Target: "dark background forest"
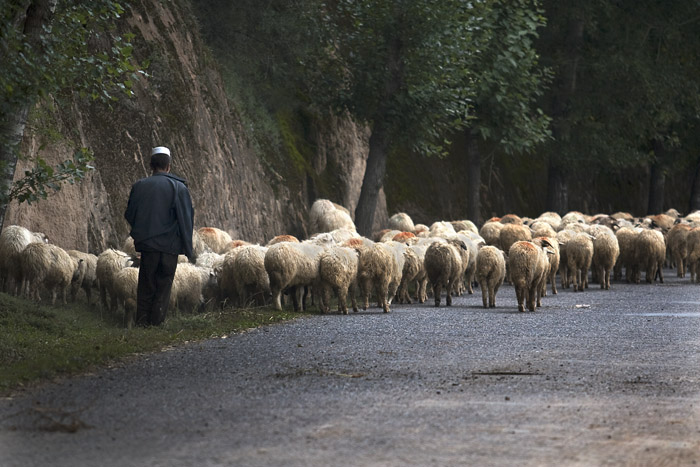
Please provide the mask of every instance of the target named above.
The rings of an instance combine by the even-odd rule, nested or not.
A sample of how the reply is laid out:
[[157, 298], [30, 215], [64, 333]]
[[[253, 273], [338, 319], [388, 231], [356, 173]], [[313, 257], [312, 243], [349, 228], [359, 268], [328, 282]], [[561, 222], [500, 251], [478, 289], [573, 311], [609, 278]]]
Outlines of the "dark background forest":
[[[545, 211], [594, 213], [624, 211], [640, 216], [675, 208], [684, 213], [700, 208], [700, 89], [700, 1], [629, 0], [565, 2], [547, 0], [417, 1], [319, 0], [143, 0], [119, 3], [112, 0], [21, 0], [3, 6], [0, 95], [3, 189], [2, 218], [8, 205], [10, 221], [38, 225], [60, 206], [79, 204], [74, 217], [64, 228], [67, 247], [77, 235], [93, 250], [119, 244], [128, 231], [121, 217], [127, 186], [146, 174], [143, 156], [148, 147], [169, 143], [183, 157], [174, 160], [174, 170], [191, 180], [198, 213], [197, 224], [220, 226], [238, 237], [260, 240], [279, 233], [308, 234], [306, 211], [315, 198], [328, 198], [349, 208], [361, 233], [368, 234], [395, 212], [405, 211], [420, 223], [468, 218], [478, 223], [509, 212], [531, 217]], [[70, 196], [51, 191], [62, 181], [89, 180]], [[49, 165], [75, 149], [84, 155], [53, 170]], [[25, 192], [11, 192], [7, 181], [24, 182]]]

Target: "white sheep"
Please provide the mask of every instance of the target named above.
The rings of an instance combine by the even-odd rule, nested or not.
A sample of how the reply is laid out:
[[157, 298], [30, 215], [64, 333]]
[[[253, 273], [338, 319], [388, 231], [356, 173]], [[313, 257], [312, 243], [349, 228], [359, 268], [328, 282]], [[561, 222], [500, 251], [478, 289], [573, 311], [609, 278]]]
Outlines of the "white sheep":
[[688, 232], [687, 243], [688, 250], [687, 261], [691, 282], [700, 283], [700, 277], [697, 276], [700, 272], [700, 227], [694, 227]]
[[84, 273], [78, 279], [73, 281], [71, 285], [71, 297], [72, 301], [76, 301], [78, 291], [81, 287], [85, 292], [88, 304], [90, 304], [92, 295], [92, 290], [98, 286], [96, 273], [97, 259], [96, 255], [75, 250], [68, 250], [67, 253], [78, 260], [83, 260], [85, 264], [85, 268]]
[[294, 311], [305, 310], [305, 299], [298, 296], [303, 289], [311, 286], [318, 280], [318, 257], [325, 248], [309, 242], [295, 243], [284, 242], [271, 246], [265, 254], [264, 265], [269, 277], [273, 304], [277, 310], [282, 310], [281, 297], [283, 291], [289, 288], [292, 295]]
[[232, 240], [231, 236], [226, 232], [216, 227], [202, 227], [197, 230], [197, 232], [202, 242], [206, 244], [213, 252], [221, 254], [225, 249], [227, 244], [231, 242]]
[[177, 266], [172, 286], [169, 306], [174, 310], [176, 309], [182, 312], [191, 312], [200, 310], [204, 303], [204, 299], [202, 293], [205, 281], [209, 278], [209, 270], [206, 268], [201, 268], [189, 263], [182, 263]]
[[404, 212], [400, 212], [393, 215], [389, 218], [388, 225], [389, 229], [394, 230], [398, 230], [404, 232], [414, 232], [415, 226], [410, 216]]
[[0, 276], [1, 286], [0, 290], [17, 295], [17, 289], [22, 281], [21, 272], [19, 265], [19, 254], [31, 243], [47, 243], [47, 237], [42, 233], [34, 233], [21, 226], [15, 225], [11, 225], [4, 228], [0, 236]]
[[686, 258], [688, 255], [688, 235], [691, 229], [691, 225], [680, 223], [673, 226], [669, 231], [667, 237], [667, 255], [675, 262], [677, 269], [677, 277], [681, 278], [685, 277], [686, 269]]
[[112, 300], [124, 307], [124, 318], [126, 327], [130, 329], [134, 325], [136, 310], [139, 269], [135, 267], [125, 267], [118, 270], [112, 275], [111, 280], [112, 284], [111, 288], [113, 292]]
[[478, 252], [476, 262], [476, 268], [475, 275], [482, 292], [483, 307], [495, 307], [496, 300], [496, 295], [505, 278], [506, 268], [505, 257], [504, 252], [494, 246], [483, 246]]
[[44, 243], [29, 243], [20, 254], [19, 259], [21, 265], [23, 281], [21, 289], [27, 297], [40, 301], [40, 288], [44, 286], [52, 295], [51, 305], [55, 304], [58, 293], [61, 292], [63, 304], [66, 304], [66, 295], [73, 279], [77, 280], [79, 276], [84, 275], [85, 265], [83, 261], [71, 257], [62, 249], [55, 245]]
[[[113, 287], [113, 275], [118, 271], [126, 267], [130, 266], [133, 262], [130, 255], [122, 251], [112, 249], [108, 249], [98, 255], [96, 267], [96, 277], [99, 285], [101, 302], [103, 306], [115, 312], [118, 304]], [[109, 304], [108, 303], [108, 295], [109, 297]]]
[[424, 276], [427, 282], [427, 277], [424, 271], [424, 248], [421, 256], [419, 256], [420, 252], [420, 248], [416, 249], [414, 245], [409, 245], [404, 252], [404, 264], [402, 273], [401, 282], [397, 291], [397, 297], [398, 303], [412, 303], [408, 289], [410, 284], [417, 281], [420, 277], [422, 282]]
[[636, 238], [635, 246], [637, 262], [640, 272], [644, 269], [646, 282], [653, 283], [658, 273], [661, 283], [664, 283], [663, 272], [663, 265], [666, 255], [666, 247], [663, 235], [660, 231], [652, 229], [643, 229]]
[[620, 252], [614, 270], [614, 278], [620, 280], [622, 275], [622, 268], [625, 268], [626, 282], [639, 282], [639, 271], [637, 262], [636, 245], [636, 238], [642, 230], [637, 230], [631, 227], [622, 227], [615, 232]]
[[565, 243], [560, 242], [560, 246], [566, 253], [567, 267], [569, 275], [573, 277], [573, 287], [574, 291], [584, 291], [588, 286], [588, 271], [590, 268], [594, 251], [592, 238], [589, 234], [581, 232], [577, 232]]
[[233, 282], [236, 288], [238, 298], [241, 306], [245, 306], [248, 302], [249, 297], [254, 298], [258, 306], [264, 306], [266, 297], [270, 296], [270, 284], [269, 277], [266, 271], [264, 263], [265, 255], [269, 248], [258, 245], [250, 245], [239, 248], [241, 249], [234, 257], [232, 262]]
[[427, 249], [428, 245], [419, 244], [409, 245], [418, 262], [418, 272], [414, 278], [415, 284], [415, 294], [416, 300], [420, 303], [424, 303], [427, 299], [427, 290], [428, 278], [424, 263], [425, 253]]
[[339, 311], [344, 314], [348, 314], [347, 302], [348, 294], [350, 294], [353, 309], [356, 313], [358, 310], [355, 294], [355, 289], [357, 284], [358, 256], [358, 250], [343, 246], [332, 246], [321, 253], [319, 257], [319, 283], [321, 290], [321, 298], [322, 310], [326, 313], [330, 312], [330, 293], [331, 289], [337, 295]]
[[309, 213], [310, 221], [310, 230], [315, 233], [328, 232], [338, 229], [345, 229], [355, 231], [357, 230], [348, 210], [342, 206], [325, 199], [317, 199], [312, 205]]
[[362, 304], [364, 311], [368, 308], [371, 291], [374, 290], [380, 306], [386, 314], [390, 312], [389, 291], [389, 287], [395, 274], [395, 263], [392, 253], [387, 249], [366, 239], [361, 242], [356, 242], [350, 245], [359, 250], [359, 255], [357, 279], [358, 286], [362, 297]]
[[549, 245], [549, 249], [547, 257], [549, 264], [547, 271], [547, 278], [543, 281], [541, 289], [541, 296], [546, 296], [546, 284], [548, 279], [550, 281], [552, 289], [552, 294], [557, 294], [558, 292], [556, 286], [556, 275], [560, 267], [561, 256], [559, 243], [555, 235], [551, 237], [547, 236], [535, 237], [532, 241], [539, 246], [544, 247], [544, 241]]
[[441, 293], [443, 286], [446, 291], [446, 305], [451, 307], [452, 301], [452, 293], [458, 282], [463, 275], [469, 260], [469, 251], [466, 245], [460, 240], [456, 238], [450, 238], [445, 243], [439, 242], [435, 242], [429, 245], [426, 251], [424, 261], [426, 271], [434, 293], [435, 306], [439, 307], [441, 299]]
[[500, 233], [504, 225], [499, 221], [488, 221], [484, 223], [479, 231], [480, 236], [482, 237], [487, 245], [499, 247], [500, 243]]
[[593, 235], [593, 252], [592, 265], [593, 269], [597, 271], [596, 275], [600, 282], [602, 289], [610, 290], [610, 277], [620, 253], [619, 243], [615, 234], [610, 228], [599, 224], [595, 229], [589, 229], [590, 234]]
[[515, 288], [518, 305], [518, 309], [521, 313], [525, 311], [525, 303], [529, 311], [535, 311], [535, 307], [540, 305], [541, 284], [546, 278], [546, 273], [548, 265], [547, 257], [548, 251], [548, 245], [543, 241], [543, 248], [529, 241], [517, 241], [511, 247], [508, 253], [508, 270]]

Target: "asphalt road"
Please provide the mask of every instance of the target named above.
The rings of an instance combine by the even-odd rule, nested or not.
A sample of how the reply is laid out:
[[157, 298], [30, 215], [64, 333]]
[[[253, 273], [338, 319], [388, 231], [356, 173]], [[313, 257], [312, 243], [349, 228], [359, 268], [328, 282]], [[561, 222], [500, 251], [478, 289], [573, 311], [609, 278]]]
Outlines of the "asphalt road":
[[0, 402], [0, 466], [336, 466], [476, 465], [480, 466], [591, 465], [675, 466], [700, 464], [700, 287], [666, 270], [666, 284], [616, 284], [607, 292], [594, 285], [583, 293], [560, 289], [558, 296], [548, 295], [537, 312], [518, 313], [513, 288], [507, 285], [498, 293], [496, 309], [482, 309], [480, 292], [456, 298], [451, 308], [422, 305], [395, 305], [389, 315], [374, 309], [360, 314], [316, 316], [140, 357], [110, 369], [38, 388]]

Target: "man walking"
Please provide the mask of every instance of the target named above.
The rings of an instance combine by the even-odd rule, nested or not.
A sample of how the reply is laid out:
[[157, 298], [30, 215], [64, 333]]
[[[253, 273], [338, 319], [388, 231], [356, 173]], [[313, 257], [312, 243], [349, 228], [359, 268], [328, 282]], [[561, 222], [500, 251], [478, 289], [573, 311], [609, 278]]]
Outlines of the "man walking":
[[192, 260], [193, 210], [190, 195], [185, 180], [170, 174], [171, 162], [170, 150], [166, 147], [157, 147], [152, 149], [150, 163], [153, 175], [138, 181], [132, 186], [125, 217], [131, 227], [130, 235], [134, 240], [135, 248], [141, 255], [137, 293], [136, 325], [144, 326], [161, 324], [165, 319], [179, 254], [184, 254]]

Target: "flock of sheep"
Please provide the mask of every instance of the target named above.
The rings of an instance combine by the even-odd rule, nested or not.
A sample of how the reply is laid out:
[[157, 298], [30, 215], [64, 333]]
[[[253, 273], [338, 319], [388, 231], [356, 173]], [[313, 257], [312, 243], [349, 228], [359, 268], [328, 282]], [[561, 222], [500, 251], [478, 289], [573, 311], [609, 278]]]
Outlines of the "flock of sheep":
[[[323, 312], [330, 312], [330, 292], [336, 294], [339, 312], [348, 314], [348, 298], [354, 311], [368, 308], [372, 294], [385, 313], [393, 303], [425, 302], [430, 291], [437, 307], [444, 296], [449, 307], [453, 296], [472, 292], [476, 282], [481, 288], [484, 307], [496, 307], [496, 294], [505, 280], [515, 287], [519, 311], [536, 310], [550, 282], [553, 295], [557, 293], [556, 276], [559, 272], [562, 287], [582, 291], [587, 287], [590, 269], [592, 281], [609, 290], [611, 278], [620, 279], [624, 267], [626, 281], [639, 283], [644, 270], [646, 282], [663, 281], [664, 262], [677, 267], [679, 277], [685, 277], [687, 267], [694, 283], [700, 266], [700, 210], [683, 217], [675, 210], [639, 219], [625, 213], [589, 216], [574, 211], [562, 216], [550, 212], [531, 219], [510, 215], [490, 219], [479, 228], [471, 221], [434, 222], [430, 227], [414, 223], [406, 213], [392, 215], [387, 229], [374, 233], [372, 240], [358, 235], [348, 210], [322, 198], [314, 203], [310, 211], [311, 230], [318, 233], [303, 241], [289, 235], [279, 235], [263, 246], [231, 238], [224, 230], [205, 226], [193, 232], [194, 264], [181, 256], [172, 288], [170, 308], [190, 312], [212, 302], [246, 306], [254, 301], [260, 306], [270, 303], [280, 311], [285, 293], [290, 296], [295, 311], [306, 309], [309, 291]], [[9, 226], [0, 233], [0, 283], [3, 291], [40, 301], [42, 293], [49, 294], [54, 305], [59, 294], [65, 304], [69, 291], [73, 301], [82, 288], [90, 304], [93, 290], [99, 290], [102, 305], [115, 312], [122, 308], [128, 326], [134, 321], [139, 258], [129, 237], [120, 250], [108, 249], [98, 256], [74, 250], [66, 251], [48, 242], [46, 236], [18, 226]]]

